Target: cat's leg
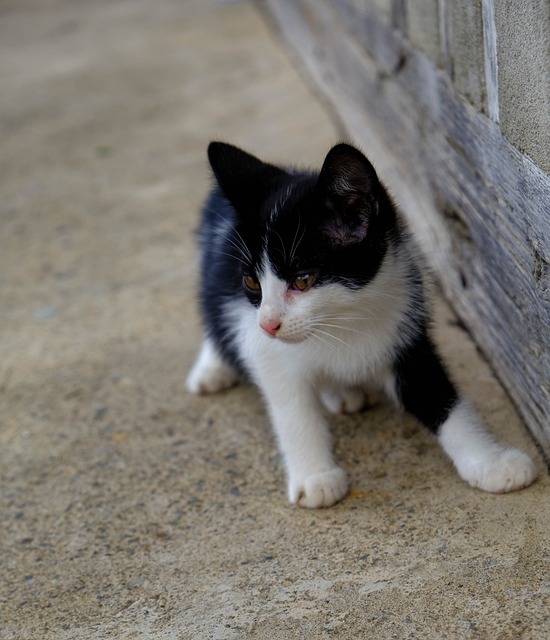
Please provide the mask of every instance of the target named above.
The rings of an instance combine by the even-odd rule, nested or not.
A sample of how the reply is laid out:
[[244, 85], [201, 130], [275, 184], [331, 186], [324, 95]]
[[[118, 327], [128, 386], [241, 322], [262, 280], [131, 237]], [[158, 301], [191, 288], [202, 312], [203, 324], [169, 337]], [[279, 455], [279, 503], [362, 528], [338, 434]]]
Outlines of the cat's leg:
[[231, 387], [238, 383], [239, 379], [238, 373], [222, 359], [209, 337], [204, 340], [197, 358], [187, 377], [186, 385], [188, 390], [194, 394], [203, 394], [214, 393]]
[[524, 488], [536, 480], [537, 472], [534, 464], [528, 455], [517, 449], [507, 447], [499, 443], [487, 432], [473, 409], [458, 395], [428, 337], [424, 334], [400, 356], [394, 366], [393, 389], [396, 398], [403, 408], [417, 418], [435, 434], [442, 448], [452, 461], [460, 476], [471, 485], [488, 492], [504, 493]]
[[286, 468], [288, 480], [288, 495], [291, 503], [303, 507], [312, 508], [329, 507], [347, 495], [349, 483], [345, 472], [334, 462], [331, 438], [328, 425], [315, 392], [309, 383], [300, 376], [273, 376], [272, 373], [259, 377], [258, 383], [264, 394]]
[[340, 414], [353, 413], [357, 412], [365, 407], [367, 400], [365, 392], [358, 387], [343, 387], [324, 385], [320, 390], [319, 395], [322, 403], [329, 412], [336, 415]]
[[461, 400], [453, 409], [438, 431], [438, 439], [443, 449], [452, 460], [461, 477], [473, 486], [489, 492], [504, 493], [521, 489], [531, 484], [537, 478], [537, 470], [529, 456], [522, 451], [514, 448], [508, 448], [498, 442], [485, 430], [476, 414], [466, 401]]

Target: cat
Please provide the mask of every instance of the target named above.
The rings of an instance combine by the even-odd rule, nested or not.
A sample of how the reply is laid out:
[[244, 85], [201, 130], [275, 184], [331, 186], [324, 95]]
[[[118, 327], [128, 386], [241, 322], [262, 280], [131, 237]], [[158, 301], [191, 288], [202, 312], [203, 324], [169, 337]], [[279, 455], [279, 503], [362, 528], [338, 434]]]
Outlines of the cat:
[[536, 477], [535, 465], [526, 453], [500, 445], [483, 427], [479, 418], [452, 383], [430, 337], [430, 319], [424, 291], [422, 261], [406, 225], [368, 159], [357, 148], [341, 142], [330, 150], [319, 173], [283, 168], [266, 163], [238, 148], [222, 142], [210, 142], [207, 154], [217, 183], [205, 204], [199, 235], [201, 255], [200, 305], [207, 335], [187, 379], [187, 389], [194, 394], [214, 393], [246, 379], [253, 381], [263, 393], [286, 468], [290, 503], [309, 508], [328, 507], [344, 498], [348, 491], [348, 476], [334, 461], [328, 423], [323, 407], [333, 413], [358, 411], [364, 406], [366, 385], [378, 385], [403, 409], [432, 431], [462, 478], [475, 487], [498, 494], [527, 487]]

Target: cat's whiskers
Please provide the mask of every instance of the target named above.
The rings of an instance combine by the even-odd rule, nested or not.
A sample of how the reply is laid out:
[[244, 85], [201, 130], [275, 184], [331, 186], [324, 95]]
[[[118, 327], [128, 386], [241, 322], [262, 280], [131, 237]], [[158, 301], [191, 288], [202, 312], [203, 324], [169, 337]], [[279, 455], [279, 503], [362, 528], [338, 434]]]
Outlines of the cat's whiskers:
[[247, 247], [243, 243], [242, 239], [238, 242], [232, 239], [231, 237], [218, 233], [219, 237], [221, 237], [228, 242], [239, 252], [248, 263], [252, 262], [252, 257]]
[[249, 262], [249, 261], [232, 253], [227, 252], [215, 249], [213, 249], [212, 252], [221, 255], [225, 255], [234, 259], [240, 262], [243, 266], [248, 268], [250, 263]]
[[220, 230], [216, 230], [216, 234], [220, 237], [227, 240], [237, 248], [252, 262], [252, 256], [244, 240], [239, 232], [233, 223], [226, 217], [222, 215], [217, 211], [211, 208], [207, 208], [208, 211], [216, 215], [224, 222], [229, 225], [229, 226], [236, 235], [238, 242], [236, 242], [230, 237], [226, 234], [222, 233]]
[[[340, 338], [329, 332], [323, 330], [317, 327], [313, 327], [313, 333], [318, 337], [322, 337], [319, 335], [326, 336], [334, 340], [343, 345], [348, 349], [355, 353], [357, 349], [344, 340]], [[334, 345], [335, 349], [338, 345]], [[324, 341], [328, 344], [327, 340]]]
[[244, 243], [244, 241], [238, 232], [233, 227], [233, 230], [237, 235], [236, 239], [231, 238], [229, 234], [224, 232], [220, 230], [214, 230], [214, 235], [227, 242], [230, 244], [246, 258], [252, 262], [252, 257], [250, 252], [248, 248]]
[[369, 332], [360, 330], [352, 327], [347, 327], [342, 325], [338, 325], [326, 323], [317, 323], [317, 326], [332, 328], [339, 330], [346, 331], [359, 335], [369, 337], [372, 335]]
[[281, 247], [280, 252], [283, 258], [285, 265], [287, 261], [287, 257], [285, 244], [283, 239], [279, 232], [275, 231], [272, 231], [276, 234], [280, 241]]
[[353, 321], [368, 321], [375, 320], [377, 316], [372, 316], [362, 315], [358, 316], [342, 315], [336, 315], [327, 314], [323, 315], [312, 316], [310, 319], [312, 321], [325, 321], [325, 320], [337, 322], [338, 321], [346, 321], [344, 322]]
[[306, 227], [304, 226], [302, 233], [300, 237], [297, 242], [298, 233], [301, 225], [301, 219], [299, 214], [298, 218], [298, 222], [293, 240], [291, 247], [290, 254], [290, 265], [293, 261], [297, 250], [299, 246], [302, 241], [306, 231]]
[[328, 347], [330, 349], [336, 352], [338, 350], [338, 346], [331, 343], [313, 330], [310, 330], [306, 335], [306, 339], [308, 339], [318, 346], [322, 348]]
[[368, 330], [370, 323], [374, 322], [378, 319], [375, 315], [369, 316], [365, 315], [361, 316], [344, 316], [330, 315], [320, 315], [309, 318], [310, 324], [318, 326], [324, 326], [339, 330], [355, 332], [365, 335], [370, 335]]

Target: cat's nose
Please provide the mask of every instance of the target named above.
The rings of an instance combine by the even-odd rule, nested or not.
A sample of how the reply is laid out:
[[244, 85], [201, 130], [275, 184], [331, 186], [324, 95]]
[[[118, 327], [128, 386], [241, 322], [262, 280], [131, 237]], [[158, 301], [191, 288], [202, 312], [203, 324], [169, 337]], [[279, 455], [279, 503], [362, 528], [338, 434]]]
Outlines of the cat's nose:
[[260, 322], [260, 327], [267, 333], [272, 336], [276, 335], [281, 326], [281, 322], [277, 320], [269, 320], [267, 321]]

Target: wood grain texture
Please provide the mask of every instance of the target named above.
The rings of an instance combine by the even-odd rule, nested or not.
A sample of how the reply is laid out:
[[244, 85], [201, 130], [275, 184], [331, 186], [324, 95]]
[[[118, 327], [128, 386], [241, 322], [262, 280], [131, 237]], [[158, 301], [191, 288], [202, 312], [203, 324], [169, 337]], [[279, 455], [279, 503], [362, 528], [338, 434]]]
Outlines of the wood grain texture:
[[411, 222], [439, 276], [446, 294], [502, 380], [548, 461], [550, 455], [550, 178], [504, 138], [497, 124], [461, 99], [446, 74], [416, 49], [376, 10], [350, 0], [335, 3], [324, 0], [263, 0], [262, 7], [274, 21], [310, 78], [334, 107], [353, 139], [363, 146]]

